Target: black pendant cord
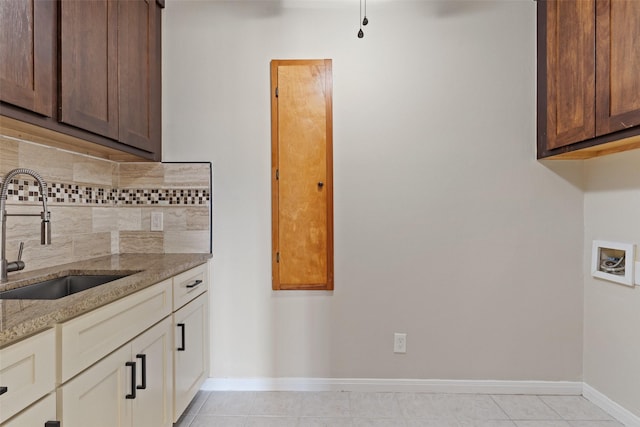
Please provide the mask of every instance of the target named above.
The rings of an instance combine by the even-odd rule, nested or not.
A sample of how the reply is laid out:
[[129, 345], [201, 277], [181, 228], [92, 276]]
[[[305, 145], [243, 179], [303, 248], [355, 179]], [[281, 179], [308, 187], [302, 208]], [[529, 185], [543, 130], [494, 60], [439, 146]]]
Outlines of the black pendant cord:
[[[362, 21], [363, 23], [362, 16], [362, 0], [360, 0], [360, 28], [357, 35], [358, 38], [362, 38], [364, 37], [364, 33], [362, 29]], [[366, 12], [365, 14], [365, 20], [366, 18]]]
[[362, 21], [362, 25], [366, 26], [368, 23], [369, 22], [367, 16], [367, 0], [364, 0], [364, 18]]

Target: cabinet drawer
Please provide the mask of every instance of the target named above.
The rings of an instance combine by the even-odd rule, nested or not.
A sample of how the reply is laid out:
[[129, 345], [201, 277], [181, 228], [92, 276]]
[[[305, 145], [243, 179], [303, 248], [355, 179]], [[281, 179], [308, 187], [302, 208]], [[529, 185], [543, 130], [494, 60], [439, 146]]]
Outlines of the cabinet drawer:
[[64, 382], [127, 342], [171, 313], [172, 289], [172, 281], [169, 279], [62, 324], [58, 325], [58, 331], [60, 343], [60, 375], [59, 382]]
[[187, 303], [208, 290], [208, 281], [207, 268], [208, 264], [204, 264], [194, 268], [178, 275], [173, 278], [173, 311], [176, 311]]
[[0, 350], [0, 387], [6, 387], [6, 391], [0, 397], [0, 423], [22, 410], [41, 397], [54, 390], [55, 386], [55, 331], [51, 329]]

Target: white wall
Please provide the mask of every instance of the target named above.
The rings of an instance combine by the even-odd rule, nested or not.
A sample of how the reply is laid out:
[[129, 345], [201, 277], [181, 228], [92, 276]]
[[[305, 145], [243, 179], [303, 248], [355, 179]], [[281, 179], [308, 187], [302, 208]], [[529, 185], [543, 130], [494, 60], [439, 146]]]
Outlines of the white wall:
[[[535, 1], [369, 2], [365, 39], [357, 39], [359, 2], [205, 1], [169, 0], [165, 11], [163, 69], [164, 161], [203, 160], [214, 163], [214, 243], [212, 313], [212, 377], [444, 378], [451, 379], [581, 380], [583, 296], [583, 200], [581, 163], [540, 163], [535, 160]], [[271, 292], [269, 60], [292, 58], [332, 58], [334, 71], [335, 289], [333, 293]], [[392, 354], [392, 333], [408, 332], [408, 354]]]
[[586, 383], [640, 417], [640, 287], [632, 288], [590, 277], [591, 242], [595, 239], [633, 243], [640, 249], [640, 151], [633, 151], [585, 161], [586, 180], [585, 207], [585, 313], [584, 378]]

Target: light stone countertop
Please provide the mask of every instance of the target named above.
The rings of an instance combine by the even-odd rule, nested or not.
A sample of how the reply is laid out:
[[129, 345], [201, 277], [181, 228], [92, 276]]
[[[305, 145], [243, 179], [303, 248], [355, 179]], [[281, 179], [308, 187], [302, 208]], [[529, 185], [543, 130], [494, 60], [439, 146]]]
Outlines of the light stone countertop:
[[29, 336], [75, 317], [169, 278], [206, 262], [211, 258], [211, 254], [122, 254], [102, 257], [26, 272], [9, 274], [10, 281], [0, 286], [0, 291], [7, 290], [70, 274], [112, 274], [138, 272], [129, 276], [56, 300], [0, 300], [0, 348], [7, 346]]

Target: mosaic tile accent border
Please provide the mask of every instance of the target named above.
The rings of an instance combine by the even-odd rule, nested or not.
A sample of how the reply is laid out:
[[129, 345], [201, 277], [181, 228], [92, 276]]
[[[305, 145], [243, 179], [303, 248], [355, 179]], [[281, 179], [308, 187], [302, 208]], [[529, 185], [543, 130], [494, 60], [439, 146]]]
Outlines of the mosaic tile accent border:
[[[48, 186], [48, 198], [51, 202], [62, 203], [85, 204], [94, 204], [98, 205], [111, 204], [115, 204], [117, 197], [117, 190], [101, 188], [78, 186], [80, 185], [54, 183]], [[29, 186], [34, 189], [28, 193], [34, 196], [38, 196], [38, 187], [35, 181]]]
[[204, 189], [164, 189], [160, 190], [156, 189], [120, 189], [118, 195], [117, 204], [132, 205], [203, 205], [209, 204], [209, 191]]
[[[47, 193], [48, 201], [53, 204], [58, 203], [77, 205], [134, 205], [138, 206], [147, 205], [172, 206], [197, 205], [208, 205], [210, 201], [210, 193], [208, 189], [120, 189], [82, 186], [73, 184], [55, 183], [48, 183]], [[24, 201], [36, 203], [42, 201], [39, 192], [39, 188], [36, 181], [14, 179], [8, 184], [7, 201]]]

